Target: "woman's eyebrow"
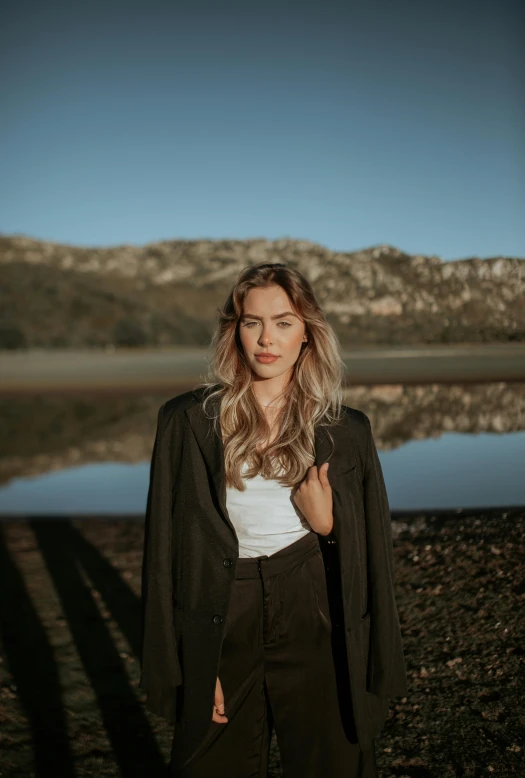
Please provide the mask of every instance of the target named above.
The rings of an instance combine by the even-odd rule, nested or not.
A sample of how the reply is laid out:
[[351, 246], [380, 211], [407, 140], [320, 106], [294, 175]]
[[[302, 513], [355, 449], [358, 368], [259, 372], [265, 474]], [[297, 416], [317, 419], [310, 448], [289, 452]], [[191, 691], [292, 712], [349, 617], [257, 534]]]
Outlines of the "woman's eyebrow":
[[[273, 320], [281, 318], [287, 316], [297, 316], [293, 313], [289, 311], [282, 313], [269, 317]], [[241, 318], [244, 319], [248, 318], [253, 319], [257, 319], [262, 320], [262, 317], [254, 315], [247, 313], [241, 315]]]

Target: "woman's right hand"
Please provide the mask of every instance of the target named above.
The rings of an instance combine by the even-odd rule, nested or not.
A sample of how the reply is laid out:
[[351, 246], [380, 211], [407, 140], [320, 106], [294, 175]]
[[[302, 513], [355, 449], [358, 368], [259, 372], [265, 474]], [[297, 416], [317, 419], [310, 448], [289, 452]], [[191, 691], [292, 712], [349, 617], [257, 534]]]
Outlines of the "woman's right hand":
[[212, 716], [212, 721], [219, 723], [227, 723], [228, 719], [224, 714], [224, 697], [221, 684], [219, 678], [217, 677], [216, 683], [214, 705]]

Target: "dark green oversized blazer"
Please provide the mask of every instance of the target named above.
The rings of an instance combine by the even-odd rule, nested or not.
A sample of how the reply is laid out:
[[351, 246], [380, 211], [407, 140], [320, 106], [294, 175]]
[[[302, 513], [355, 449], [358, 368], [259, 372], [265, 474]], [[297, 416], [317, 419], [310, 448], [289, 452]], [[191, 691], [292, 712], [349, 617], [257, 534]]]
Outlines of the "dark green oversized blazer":
[[[225, 623], [238, 554], [238, 538], [227, 512], [223, 442], [202, 410], [203, 388], [172, 397], [160, 407], [151, 463], [146, 513], [142, 586], [142, 642], [140, 687], [147, 693], [147, 708], [175, 724], [174, 743], [190, 757], [209, 729]], [[389, 697], [407, 694], [407, 683], [399, 619], [395, 599], [391, 518], [382, 472], [368, 417], [361, 411], [343, 405], [344, 420], [330, 427], [334, 447], [321, 424], [315, 431], [315, 465], [330, 461], [328, 476], [332, 488], [334, 525], [330, 538], [335, 542], [340, 572], [340, 590], [353, 713], [359, 745], [365, 750], [380, 732], [388, 715]]]

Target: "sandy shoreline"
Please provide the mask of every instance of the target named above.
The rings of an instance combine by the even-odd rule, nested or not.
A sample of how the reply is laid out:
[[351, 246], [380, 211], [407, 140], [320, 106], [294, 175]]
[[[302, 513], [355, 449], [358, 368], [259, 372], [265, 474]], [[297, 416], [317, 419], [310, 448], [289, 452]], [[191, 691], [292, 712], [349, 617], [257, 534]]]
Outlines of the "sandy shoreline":
[[[115, 391], [142, 393], [165, 390], [177, 393], [186, 391], [202, 380], [207, 368], [208, 349], [194, 347], [175, 347], [152, 349], [131, 349], [121, 348], [110, 351], [103, 349], [34, 349], [0, 353], [0, 394], [56, 392]], [[355, 385], [403, 383], [408, 384], [433, 383], [476, 383], [500, 381], [525, 381], [525, 343], [486, 343], [427, 344], [400, 346], [378, 346], [343, 348], [341, 353], [346, 366], [348, 383]]]

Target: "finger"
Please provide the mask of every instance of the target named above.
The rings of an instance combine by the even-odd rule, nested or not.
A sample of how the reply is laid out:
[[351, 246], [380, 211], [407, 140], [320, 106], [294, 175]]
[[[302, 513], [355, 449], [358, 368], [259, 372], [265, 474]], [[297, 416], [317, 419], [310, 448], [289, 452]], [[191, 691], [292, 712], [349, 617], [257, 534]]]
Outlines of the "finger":
[[317, 465], [313, 465], [308, 469], [308, 473], [307, 478], [313, 480], [317, 480], [318, 478]]
[[214, 697], [214, 702], [217, 709], [220, 714], [224, 714], [224, 695], [221, 682], [218, 676], [216, 680], [216, 685]]
[[228, 719], [228, 718], [224, 712], [224, 708], [221, 712], [216, 704], [213, 706], [212, 717], [213, 721], [217, 721], [220, 723], [224, 723], [229, 720]]
[[227, 723], [228, 719], [226, 715], [222, 715], [218, 713], [215, 707], [214, 708], [212, 714], [212, 721], [214, 721], [218, 723]]
[[327, 485], [329, 484], [328, 475], [328, 471], [329, 463], [323, 463], [319, 469], [319, 479], [323, 485]]

